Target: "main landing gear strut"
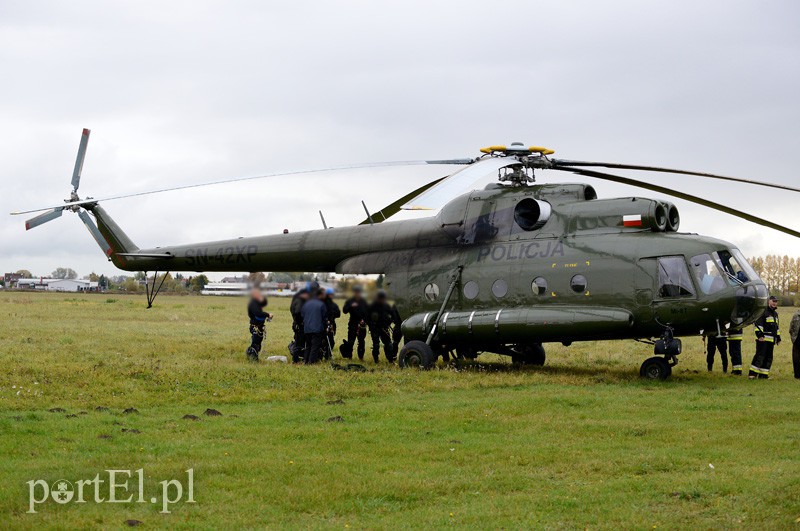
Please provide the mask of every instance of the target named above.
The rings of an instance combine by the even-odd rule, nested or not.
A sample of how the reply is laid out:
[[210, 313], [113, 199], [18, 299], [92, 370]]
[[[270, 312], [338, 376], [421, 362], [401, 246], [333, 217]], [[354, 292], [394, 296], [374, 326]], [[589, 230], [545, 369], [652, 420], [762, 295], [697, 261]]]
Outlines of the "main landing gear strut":
[[158, 271], [155, 271], [151, 287], [147, 279], [147, 274], [145, 271], [145, 282], [147, 302], [147, 309], [151, 308], [156, 297], [160, 291], [166, 279], [170, 272], [165, 272], [160, 282], [156, 288], [156, 283], [158, 279]]
[[644, 361], [640, 369], [640, 376], [647, 379], [654, 380], [665, 380], [670, 377], [673, 368], [678, 362], [677, 356], [682, 352], [682, 345], [680, 339], [675, 339], [671, 328], [666, 328], [660, 339], [654, 342], [654, 356]]

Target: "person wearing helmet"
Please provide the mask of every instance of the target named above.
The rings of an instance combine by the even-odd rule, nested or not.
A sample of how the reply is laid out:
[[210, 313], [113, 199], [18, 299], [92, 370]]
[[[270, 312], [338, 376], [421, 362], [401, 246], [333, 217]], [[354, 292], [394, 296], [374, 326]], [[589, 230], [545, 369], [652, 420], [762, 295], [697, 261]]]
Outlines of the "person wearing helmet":
[[336, 325], [336, 321], [341, 315], [341, 310], [334, 300], [335, 290], [330, 287], [326, 289], [326, 296], [324, 300], [327, 312], [327, 344], [325, 345], [326, 359], [330, 359], [333, 354], [332, 350], [335, 344]]
[[394, 313], [392, 307], [388, 302], [388, 298], [385, 290], [379, 290], [373, 303], [369, 306], [368, 313], [368, 324], [372, 341], [372, 354], [375, 364], [379, 362], [381, 342], [383, 344], [384, 350], [387, 359], [391, 364], [394, 360], [394, 352], [391, 331], [391, 327], [394, 321]]

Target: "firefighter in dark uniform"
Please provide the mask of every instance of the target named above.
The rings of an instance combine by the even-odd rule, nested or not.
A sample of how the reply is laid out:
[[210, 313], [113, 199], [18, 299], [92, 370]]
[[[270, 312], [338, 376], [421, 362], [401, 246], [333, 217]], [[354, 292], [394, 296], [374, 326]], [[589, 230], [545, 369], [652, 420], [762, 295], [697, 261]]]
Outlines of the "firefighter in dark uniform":
[[743, 332], [741, 328], [730, 328], [727, 334], [728, 349], [730, 357], [732, 375], [742, 375], [742, 351], [741, 349], [743, 336]]
[[751, 365], [749, 375], [749, 379], [765, 379], [769, 378], [769, 374], [773, 359], [774, 347], [781, 342], [779, 324], [779, 318], [777, 310], [778, 304], [778, 297], [770, 296], [767, 308], [762, 315], [755, 323], [755, 331], [757, 339], [756, 346], [756, 352]]
[[293, 297], [290, 306], [290, 311], [293, 321], [292, 327], [294, 335], [294, 339], [290, 347], [290, 351], [294, 364], [303, 361], [305, 350], [305, 338], [302, 314], [302, 308], [309, 297], [309, 290], [305, 288], [298, 291]]
[[342, 315], [339, 307], [333, 299], [334, 293], [335, 293], [333, 288], [326, 288], [326, 297], [324, 300], [327, 312], [327, 330], [326, 359], [330, 359], [333, 353], [332, 350], [335, 344], [336, 324], [336, 320]]
[[368, 308], [368, 324], [372, 341], [372, 354], [375, 364], [379, 362], [381, 342], [383, 344], [384, 350], [387, 359], [391, 364], [394, 360], [394, 355], [391, 331], [391, 327], [394, 319], [393, 316], [392, 306], [388, 303], [386, 291], [379, 290], [374, 301]]
[[262, 309], [267, 305], [267, 301], [260, 289], [254, 288], [251, 292], [251, 298], [248, 305], [248, 315], [250, 320], [250, 324], [249, 328], [251, 336], [251, 343], [246, 352], [248, 360], [255, 362], [259, 362], [259, 356], [262, 346], [262, 342], [265, 336], [265, 322], [272, 319], [272, 315]]
[[719, 351], [722, 363], [722, 367], [723, 373], [727, 373], [728, 367], [728, 355], [727, 340], [724, 335], [720, 335], [716, 336], [706, 336], [707, 346], [707, 367], [709, 372], [713, 371], [713, 366], [715, 358], [715, 354], [717, 350]]
[[365, 352], [365, 341], [367, 330], [367, 315], [368, 305], [362, 294], [364, 290], [359, 286], [354, 286], [352, 297], [346, 300], [343, 309], [344, 314], [349, 315], [347, 339], [343, 341], [340, 351], [344, 358], [352, 358], [354, 346], [357, 344], [357, 353], [359, 360], [363, 360]]

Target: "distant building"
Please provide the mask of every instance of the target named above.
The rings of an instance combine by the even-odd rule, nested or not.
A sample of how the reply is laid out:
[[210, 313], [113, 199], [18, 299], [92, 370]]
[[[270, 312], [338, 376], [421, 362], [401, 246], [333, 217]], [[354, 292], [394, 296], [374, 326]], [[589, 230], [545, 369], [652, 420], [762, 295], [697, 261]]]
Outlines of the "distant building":
[[[201, 295], [215, 295], [238, 296], [248, 295], [253, 286], [248, 282], [227, 282], [223, 278], [223, 282], [208, 283], [201, 292]], [[293, 296], [296, 292], [295, 285], [290, 283], [263, 282], [260, 287], [265, 296], [274, 296], [279, 297], [284, 296], [288, 297]], [[228, 277], [232, 279], [237, 277]]]
[[99, 291], [98, 282], [94, 282], [86, 280], [72, 279], [60, 279], [56, 280], [53, 280], [48, 283], [46, 289], [48, 291], [71, 292], [90, 292]]
[[75, 292], [90, 292], [99, 291], [99, 283], [86, 280], [71, 279], [35, 278], [33, 279], [18, 279], [16, 286], [19, 289], [42, 291]]
[[15, 273], [4, 273], [4, 283], [6, 288], [12, 289], [17, 287], [17, 282], [24, 277], [20, 275]]
[[16, 287], [17, 289], [38, 290], [42, 291], [46, 290], [49, 283], [57, 279], [39, 277], [41, 278], [21, 278], [17, 280]]

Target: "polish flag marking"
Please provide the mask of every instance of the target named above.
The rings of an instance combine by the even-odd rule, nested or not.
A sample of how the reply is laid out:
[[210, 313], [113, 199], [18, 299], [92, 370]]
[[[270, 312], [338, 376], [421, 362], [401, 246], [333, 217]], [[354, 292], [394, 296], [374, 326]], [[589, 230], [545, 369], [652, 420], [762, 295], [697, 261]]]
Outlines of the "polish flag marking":
[[623, 225], [626, 227], [633, 227], [642, 226], [642, 215], [623, 215]]

